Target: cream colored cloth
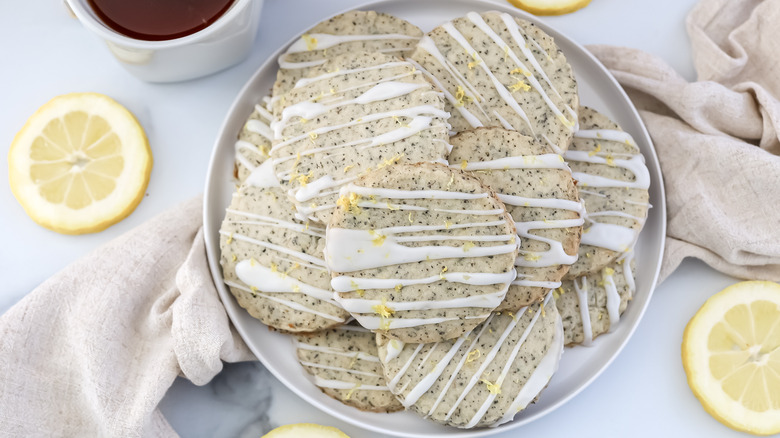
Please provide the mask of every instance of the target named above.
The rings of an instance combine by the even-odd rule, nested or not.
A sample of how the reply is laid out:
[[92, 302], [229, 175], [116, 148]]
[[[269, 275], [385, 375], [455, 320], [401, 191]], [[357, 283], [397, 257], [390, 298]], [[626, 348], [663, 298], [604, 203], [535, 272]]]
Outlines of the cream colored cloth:
[[[169, 211], [85, 257], [44, 283], [0, 318], [0, 436], [90, 436], [111, 437], [176, 435], [156, 407], [178, 374], [198, 384], [204, 384], [222, 369], [222, 361], [252, 360], [251, 354], [233, 330], [218, 298], [206, 262], [201, 226], [201, 202], [195, 199]], [[738, 277], [780, 279], [780, 145], [777, 138], [780, 106], [774, 96], [780, 95], [780, 26], [780, 1], [704, 1], [691, 13], [688, 23], [701, 82], [688, 84], [660, 60], [635, 50], [609, 47], [591, 47], [636, 98], [658, 151], [664, 173], [669, 207], [669, 235], [663, 275], [670, 273], [685, 256], [699, 257], [718, 269]]]
[[42, 284], [0, 318], [0, 436], [27, 437], [90, 437], [177, 436], [156, 407], [177, 376], [182, 375], [198, 385], [205, 384], [222, 369], [222, 361], [251, 360], [253, 356], [230, 326], [227, 315], [218, 297], [207, 265], [201, 227], [201, 201], [197, 199], [174, 208], [86, 256]]
[[661, 278], [668, 276], [686, 256], [699, 258], [718, 270], [740, 278], [780, 280], [780, 107], [780, 0], [703, 0], [690, 12], [687, 22], [699, 82], [688, 83], [659, 58], [634, 49], [590, 45], [590, 50], [608, 67], [634, 100], [650, 133], [660, 160], [666, 189], [668, 213], [668, 231]]

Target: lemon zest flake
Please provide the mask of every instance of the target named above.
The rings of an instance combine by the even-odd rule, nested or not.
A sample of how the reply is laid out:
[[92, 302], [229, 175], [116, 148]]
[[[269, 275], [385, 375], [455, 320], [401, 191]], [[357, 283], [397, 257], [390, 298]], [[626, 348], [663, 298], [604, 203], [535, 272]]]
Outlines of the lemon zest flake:
[[471, 102], [473, 99], [472, 97], [468, 96], [462, 86], [459, 85], [456, 90], [455, 97], [456, 102], [454, 106], [461, 107]]
[[474, 61], [468, 63], [467, 65], [470, 70], [482, 63], [482, 61], [479, 57], [479, 55], [475, 52], [474, 51], [471, 55], [474, 60]]
[[301, 37], [304, 41], [306, 45], [307, 51], [311, 51], [316, 50], [316, 49], [318, 42], [317, 38], [313, 37], [308, 34], [303, 34]]
[[496, 395], [501, 393], [500, 385], [496, 383], [493, 383], [484, 378], [480, 380], [481, 383], [485, 383], [486, 386], [488, 390], [491, 394]]
[[509, 88], [512, 92], [516, 92], [522, 89], [524, 91], [528, 91], [532, 88], [526, 82], [522, 80], [518, 80], [515, 84], [511, 85]]
[[346, 396], [344, 398], [345, 400], [349, 400], [352, 396], [356, 390], [358, 390], [361, 386], [361, 384], [356, 384], [356, 386], [350, 389]]
[[524, 259], [528, 261], [537, 261], [541, 259], [541, 255], [534, 253], [528, 253], [524, 255]]

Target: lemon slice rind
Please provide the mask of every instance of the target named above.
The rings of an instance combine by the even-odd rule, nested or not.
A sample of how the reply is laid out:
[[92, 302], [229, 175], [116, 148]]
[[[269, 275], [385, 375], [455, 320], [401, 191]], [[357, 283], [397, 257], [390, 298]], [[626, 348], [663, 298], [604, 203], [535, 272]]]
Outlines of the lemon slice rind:
[[[9, 151], [9, 180], [12, 192], [29, 216], [37, 223], [54, 231], [66, 234], [80, 234], [100, 231], [122, 220], [134, 210], [143, 198], [150, 177], [153, 161], [147, 137], [134, 115], [110, 97], [96, 93], [72, 93], [56, 97], [37, 110], [16, 135]], [[121, 142], [123, 169], [114, 181], [114, 188], [107, 196], [80, 209], [72, 209], [60, 204], [49, 202], [39, 192], [39, 182], [34, 181], [30, 173], [31, 166], [38, 162], [30, 156], [31, 145], [51, 120], [78, 111], [101, 117], [109, 123], [111, 130]]]
[[345, 434], [338, 429], [333, 427], [307, 423], [298, 423], [277, 427], [260, 438], [350, 438]]
[[[723, 388], [723, 379], [717, 379], [711, 371], [710, 360], [713, 355], [708, 343], [713, 328], [724, 320], [724, 315], [737, 306], [750, 304], [759, 301], [773, 303], [780, 308], [780, 285], [766, 281], [748, 281], [732, 285], [708, 299], [688, 324], [684, 333], [682, 347], [683, 366], [687, 375], [688, 383], [694, 394], [709, 414], [725, 425], [733, 429], [758, 435], [772, 435], [780, 432], [780, 408], [775, 409], [771, 408], [760, 412], [747, 408], [738, 400], [733, 399]], [[767, 387], [767, 394], [771, 399], [772, 389]], [[765, 359], [757, 359], [757, 364], [766, 363]], [[780, 404], [780, 400], [774, 400], [775, 405]], [[773, 389], [780, 395], [780, 388]], [[760, 346], [747, 346], [752, 347], [758, 350]]]
[[532, 14], [537, 15], [545, 16], [562, 15], [574, 12], [587, 6], [591, 0], [508, 0], [509, 3]]

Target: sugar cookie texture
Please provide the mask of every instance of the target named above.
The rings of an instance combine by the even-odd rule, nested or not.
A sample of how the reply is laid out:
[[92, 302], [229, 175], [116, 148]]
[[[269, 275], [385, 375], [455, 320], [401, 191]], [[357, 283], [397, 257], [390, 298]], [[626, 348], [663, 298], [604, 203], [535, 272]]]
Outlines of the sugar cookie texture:
[[376, 52], [403, 59], [410, 54], [423, 34], [419, 28], [404, 20], [385, 13], [370, 11], [350, 11], [320, 23], [302, 35], [300, 39], [294, 42], [278, 60], [280, 68], [273, 89], [273, 108], [284, 104], [284, 95], [293, 88], [298, 80], [307, 76], [312, 68], [322, 65], [328, 60], [347, 53]]
[[275, 139], [271, 153], [277, 177], [294, 202], [300, 218], [327, 223], [336, 205], [339, 188], [366, 173], [395, 163], [438, 162], [446, 163], [446, 157], [449, 152], [447, 114], [443, 109], [443, 99], [411, 64], [379, 53], [367, 54], [346, 54], [325, 63], [288, 93], [287, 105], [272, 124]]
[[449, 341], [425, 344], [406, 344], [380, 337], [379, 357], [383, 362], [389, 389], [397, 395], [405, 407], [424, 417], [443, 424], [464, 428], [499, 425], [507, 422], [537, 398], [557, 369], [563, 349], [563, 327], [553, 301], [548, 294], [547, 299], [516, 312], [497, 312], [471, 331]]
[[555, 291], [556, 304], [563, 320], [565, 345], [581, 344], [588, 345], [598, 336], [613, 330], [634, 294], [636, 290], [634, 274], [635, 265], [632, 251], [628, 251], [615, 262], [595, 273], [587, 275], [571, 280], [564, 281], [562, 287]]
[[270, 327], [289, 332], [310, 332], [343, 324], [349, 315], [333, 300], [333, 292], [330, 288], [330, 277], [322, 256], [324, 245], [324, 229], [295, 222], [293, 207], [274, 179], [270, 161], [265, 161], [234, 194], [220, 230], [221, 263], [225, 282], [241, 307]]
[[244, 125], [235, 144], [235, 160], [234, 175], [238, 182], [242, 182], [259, 166], [269, 157], [273, 136], [270, 126], [273, 116], [265, 106], [269, 98], [265, 97], [257, 104], [256, 104], [252, 113]]
[[508, 213], [492, 191], [471, 175], [437, 164], [394, 165], [378, 170], [342, 188], [339, 207], [326, 231], [326, 260], [333, 275], [332, 285], [337, 294], [336, 299], [364, 327], [405, 342], [435, 342], [460, 336], [485, 320], [493, 309], [501, 303], [511, 282], [516, 278], [514, 263], [517, 253], [516, 232]]
[[374, 334], [358, 325], [346, 325], [312, 334], [294, 336], [299, 361], [303, 367], [312, 377], [315, 383], [323, 392], [347, 405], [366, 411], [381, 412], [391, 412], [402, 410], [403, 406], [388, 389], [379, 358]]
[[474, 128], [496, 126], [518, 131], [525, 135], [533, 136], [549, 144], [557, 152], [565, 151], [568, 147], [577, 123], [576, 111], [578, 104], [577, 86], [571, 68], [562, 52], [550, 37], [533, 24], [505, 13], [489, 12], [481, 14], [472, 13], [439, 26], [421, 39], [411, 58], [438, 89], [442, 90], [447, 100], [446, 110], [453, 114], [449, 121], [454, 131], [458, 132]]
[[598, 271], [614, 261], [632, 248], [647, 217], [649, 195], [650, 175], [638, 146], [629, 134], [621, 130], [619, 126], [605, 116], [587, 107], [580, 107], [580, 129], [576, 134], [570, 149], [563, 155], [573, 172], [586, 213], [578, 259], [571, 268], [566, 278], [570, 279]]
[[475, 130], [465, 131], [451, 138], [453, 149], [449, 156], [450, 166], [470, 171], [498, 193], [498, 197], [505, 203], [516, 224], [520, 243], [518, 257], [516, 261], [517, 277], [512, 283], [505, 299], [497, 310], [515, 310], [540, 300], [552, 289], [560, 287], [560, 280], [576, 260], [584, 212], [571, 172], [561, 155], [554, 153], [551, 147], [519, 133], [501, 128], [479, 128]]

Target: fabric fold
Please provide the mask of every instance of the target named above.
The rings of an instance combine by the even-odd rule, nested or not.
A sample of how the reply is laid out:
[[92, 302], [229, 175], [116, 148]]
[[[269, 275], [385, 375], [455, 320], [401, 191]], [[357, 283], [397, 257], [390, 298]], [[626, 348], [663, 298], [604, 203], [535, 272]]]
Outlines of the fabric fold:
[[222, 369], [222, 361], [252, 360], [252, 355], [231, 327], [208, 270], [201, 227], [201, 200], [195, 199], [171, 209], [77, 261], [35, 289], [0, 318], [0, 429], [10, 436], [177, 436], [156, 407], [177, 376], [181, 374], [198, 384], [205, 384]]

